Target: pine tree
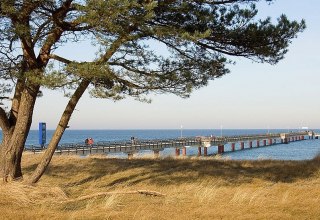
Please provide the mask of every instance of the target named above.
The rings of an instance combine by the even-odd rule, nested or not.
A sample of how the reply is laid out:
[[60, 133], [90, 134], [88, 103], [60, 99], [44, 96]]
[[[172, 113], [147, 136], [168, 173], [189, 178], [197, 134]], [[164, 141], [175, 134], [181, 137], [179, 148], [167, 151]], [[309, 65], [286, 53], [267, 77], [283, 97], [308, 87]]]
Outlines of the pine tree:
[[[232, 57], [237, 56], [248, 58], [258, 62], [274, 64], [283, 59], [292, 40], [297, 34], [305, 29], [305, 21], [290, 21], [282, 14], [274, 25], [269, 18], [257, 20], [257, 10], [255, 4], [259, 0], [137, 0], [0, 0], [0, 100], [10, 99], [11, 106], [0, 106], [0, 125], [3, 135], [1, 146], [1, 163], [4, 181], [22, 178], [21, 165], [22, 152], [30, 129], [34, 107], [37, 98], [42, 95], [41, 88], [60, 89], [70, 94], [70, 99], [39, 165], [28, 180], [30, 184], [38, 181], [47, 167], [77, 104], [84, 92], [88, 91], [94, 97], [118, 100], [130, 96], [142, 101], [148, 101], [147, 96], [150, 92], [159, 93], [172, 93], [182, 97], [188, 97], [192, 91], [207, 85], [208, 81], [222, 76], [229, 72], [225, 65], [232, 62]], [[56, 54], [54, 50], [71, 42], [80, 44], [84, 41], [90, 41], [99, 47], [96, 59], [79, 62], [66, 59], [62, 54]], [[155, 44], [161, 46], [167, 52], [161, 53], [149, 46]]]

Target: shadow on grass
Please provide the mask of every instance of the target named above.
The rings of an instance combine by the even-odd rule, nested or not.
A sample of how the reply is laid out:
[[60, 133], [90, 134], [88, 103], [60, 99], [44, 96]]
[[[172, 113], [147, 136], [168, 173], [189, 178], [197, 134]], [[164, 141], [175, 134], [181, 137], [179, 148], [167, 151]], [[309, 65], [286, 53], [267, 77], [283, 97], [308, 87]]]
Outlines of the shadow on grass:
[[[137, 159], [129, 160], [121, 159], [91, 158], [83, 159], [73, 158], [62, 163], [55, 163], [51, 164], [45, 175], [52, 177], [62, 178], [71, 177], [82, 172], [87, 176], [79, 180], [70, 180], [73, 182], [65, 183], [66, 186], [80, 185], [92, 181], [98, 180], [104, 177], [108, 178], [121, 172], [126, 172], [125, 176], [119, 177], [115, 176], [104, 185], [110, 187], [120, 184], [133, 185], [141, 183], [149, 183], [159, 185], [174, 185], [207, 180], [218, 179], [221, 184], [226, 185], [238, 185], [251, 182], [255, 179], [259, 179], [272, 182], [278, 182], [291, 183], [300, 180], [311, 178], [320, 171], [320, 155], [314, 159], [309, 161], [276, 161], [270, 160], [248, 161], [219, 160], [171, 159]], [[35, 165], [31, 165], [24, 168], [25, 173], [34, 170]], [[138, 171], [133, 169], [139, 169]]]

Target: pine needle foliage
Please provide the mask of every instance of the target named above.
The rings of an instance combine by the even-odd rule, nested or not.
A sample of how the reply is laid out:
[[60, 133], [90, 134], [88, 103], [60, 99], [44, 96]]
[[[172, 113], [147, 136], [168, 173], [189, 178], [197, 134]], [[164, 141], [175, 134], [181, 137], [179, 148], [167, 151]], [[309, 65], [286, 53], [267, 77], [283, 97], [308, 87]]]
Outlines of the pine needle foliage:
[[[231, 57], [244, 57], [258, 62], [275, 64], [283, 58], [292, 39], [305, 29], [305, 21], [290, 21], [282, 14], [274, 24], [270, 18], [262, 19], [257, 18], [256, 0], [79, 0], [0, 0], [0, 98], [7, 100], [7, 106], [0, 106], [0, 127], [3, 133], [3, 139], [0, 147], [1, 163], [4, 180], [22, 178], [21, 161], [24, 145], [31, 126], [34, 107], [37, 98], [43, 95], [41, 88], [62, 89], [70, 98], [41, 162], [31, 177], [29, 183], [35, 183], [40, 179], [47, 167], [77, 104], [86, 90], [94, 97], [118, 100], [129, 97], [142, 101], [149, 101], [148, 93], [170, 93], [186, 98], [195, 90], [207, 85], [209, 81], [227, 74], [229, 71], [226, 65], [233, 62]], [[80, 48], [82, 43], [89, 41], [98, 48], [95, 59], [82, 61], [68, 59], [59, 49], [71, 43], [78, 44]]]
[[[172, 93], [184, 97], [188, 97], [194, 89], [207, 85], [208, 81], [222, 76], [230, 71], [225, 66], [232, 61], [230, 56], [241, 56], [260, 62], [275, 64], [283, 58], [292, 39], [305, 28], [304, 22], [289, 21], [285, 15], [280, 16], [276, 24], [272, 24], [270, 17], [260, 21], [256, 18], [257, 12], [255, 1], [243, 0], [224, 1], [214, 0], [209, 1], [199, 0], [194, 1], [164, 0], [155, 1], [109, 0], [66, 0], [62, 1], [44, 0], [15, 1], [5, 0], [1, 2], [0, 22], [1, 39], [0, 56], [0, 76], [2, 81], [20, 78], [50, 88], [66, 87], [78, 82], [83, 78], [89, 79], [91, 83], [90, 89], [93, 96], [105, 98], [118, 99], [128, 96], [139, 97], [150, 92], [165, 93]], [[96, 59], [83, 62], [72, 61], [64, 58], [62, 54], [54, 54], [54, 49], [61, 47], [71, 42], [78, 42], [80, 47], [83, 40], [91, 40], [99, 49]], [[164, 48], [167, 52], [163, 54], [149, 47], [153, 44]], [[31, 63], [37, 66], [37, 71], [24, 71], [30, 68]], [[49, 60], [56, 64], [48, 68]]]

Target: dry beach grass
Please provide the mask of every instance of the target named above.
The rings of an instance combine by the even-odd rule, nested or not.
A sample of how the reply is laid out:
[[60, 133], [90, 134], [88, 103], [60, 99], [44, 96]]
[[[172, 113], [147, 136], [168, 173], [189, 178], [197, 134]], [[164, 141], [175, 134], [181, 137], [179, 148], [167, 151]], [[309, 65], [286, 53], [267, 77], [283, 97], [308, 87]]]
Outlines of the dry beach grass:
[[[151, 159], [147, 158], [130, 160], [105, 158], [100, 156], [92, 156], [84, 158], [73, 156], [55, 156], [47, 172], [36, 186], [27, 186], [21, 183], [7, 184], [0, 183], [0, 211], [2, 219], [320, 219], [320, 156], [310, 161], [273, 161], [269, 160], [249, 161], [238, 161], [224, 160], [217, 158], [203, 159]], [[41, 155], [24, 154], [23, 169], [27, 176], [35, 167]], [[136, 193], [126, 194], [138, 190], [147, 190], [160, 192], [166, 196], [150, 196]], [[102, 192], [111, 192], [110, 194], [98, 195]]]

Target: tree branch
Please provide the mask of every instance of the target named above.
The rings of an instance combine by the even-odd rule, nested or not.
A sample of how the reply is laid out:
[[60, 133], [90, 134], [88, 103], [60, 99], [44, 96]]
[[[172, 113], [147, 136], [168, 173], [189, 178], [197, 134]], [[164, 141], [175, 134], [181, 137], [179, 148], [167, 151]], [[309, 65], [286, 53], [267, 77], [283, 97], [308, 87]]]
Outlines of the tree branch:
[[54, 54], [50, 54], [49, 57], [50, 58], [58, 61], [62, 63], [69, 64], [73, 62], [67, 59]]
[[20, 79], [18, 79], [16, 85], [15, 92], [12, 100], [12, 104], [10, 112], [9, 120], [11, 125], [15, 125], [18, 114], [22, 92], [25, 86], [25, 84], [24, 80]]
[[1, 129], [5, 132], [4, 133], [8, 132], [10, 128], [10, 124], [6, 113], [2, 107], [0, 107], [0, 125]]
[[70, 199], [65, 202], [75, 202], [90, 199], [102, 196], [110, 195], [121, 194], [140, 194], [148, 196], [157, 196], [162, 197], [166, 196], [166, 195], [159, 192], [146, 190], [137, 190], [133, 191], [126, 191], [120, 192], [122, 191], [114, 192], [103, 192], [97, 193], [90, 195], [82, 196], [75, 199]]
[[228, 55], [233, 56], [245, 56], [249, 54], [245, 54], [240, 52], [233, 52], [225, 50], [219, 49], [215, 47], [209, 45], [198, 41], [197, 43], [196, 41], [196, 44], [204, 48], [209, 49], [213, 51], [214, 51]]
[[37, 58], [38, 61], [42, 63], [42, 65], [44, 65], [48, 62], [50, 53], [53, 45], [58, 42], [60, 38], [65, 30], [60, 25], [63, 20], [66, 16], [73, 0], [66, 0], [62, 5], [61, 7], [57, 9], [52, 13], [52, 17], [55, 24], [53, 28], [47, 38], [44, 44], [40, 50], [39, 56]]
[[39, 40], [42, 35], [43, 37], [43, 31], [45, 27], [49, 24], [50, 24], [50, 22], [52, 21], [48, 20], [46, 21], [39, 26], [37, 31], [32, 40], [33, 41], [33, 45], [35, 45], [38, 40]]
[[176, 51], [181, 55], [190, 59], [194, 59], [191, 57], [186, 53], [178, 48], [174, 45], [160, 38], [153, 36], [152, 37], [152, 38], [164, 44], [168, 47]]
[[128, 40], [128, 36], [121, 36], [116, 40], [115, 40], [107, 51], [99, 60], [94, 63], [98, 64], [101, 64], [108, 61], [113, 55], [122, 44]]
[[[249, 2], [248, 0], [199, 0], [201, 1], [197, 0], [199, 1], [195, 1], [199, 3], [204, 3], [212, 5], [218, 5], [229, 4], [234, 3]], [[258, 0], [251, 0], [251, 2], [254, 1], [260, 1]], [[273, 0], [265, 0], [270, 2]]]

